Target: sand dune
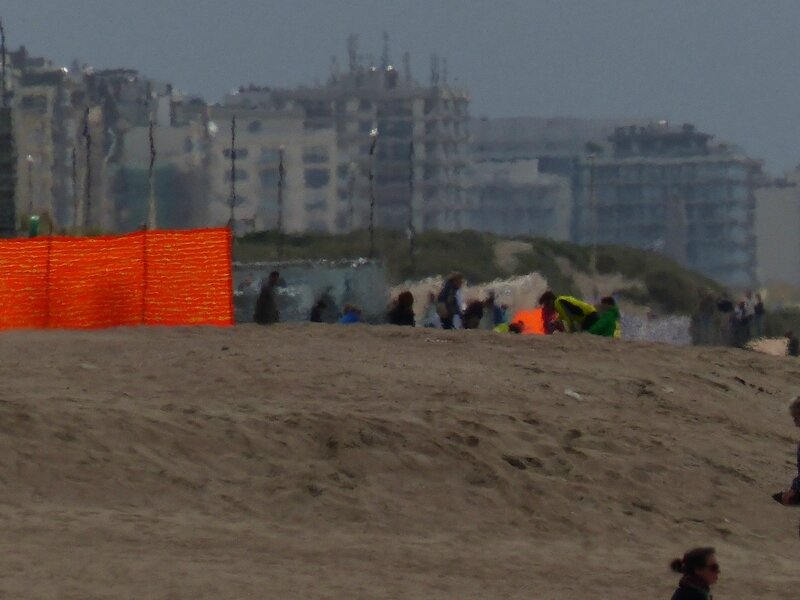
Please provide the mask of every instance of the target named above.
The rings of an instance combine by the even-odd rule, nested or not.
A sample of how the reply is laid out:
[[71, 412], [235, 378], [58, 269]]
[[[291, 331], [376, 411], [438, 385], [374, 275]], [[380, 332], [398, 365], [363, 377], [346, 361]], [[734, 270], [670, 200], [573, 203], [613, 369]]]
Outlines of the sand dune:
[[792, 479], [796, 432], [786, 416], [787, 399], [800, 388], [799, 362], [742, 351], [626, 343], [580, 336], [536, 339], [481, 333], [308, 325], [179, 330], [146, 329], [93, 332], [17, 332], [0, 335], [0, 365], [4, 387], [0, 409], [1, 548], [0, 598], [81, 598], [258, 599], [269, 598], [668, 598], [674, 583], [666, 562], [692, 544], [716, 544], [724, 570], [718, 598], [791, 597], [800, 581], [796, 560], [800, 511], [775, 505], [768, 496]]

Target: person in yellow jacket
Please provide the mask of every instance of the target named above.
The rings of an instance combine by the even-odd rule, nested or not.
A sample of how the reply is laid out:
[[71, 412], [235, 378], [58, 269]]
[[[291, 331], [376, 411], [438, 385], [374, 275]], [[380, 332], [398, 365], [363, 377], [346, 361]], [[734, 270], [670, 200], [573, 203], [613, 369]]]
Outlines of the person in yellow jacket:
[[591, 304], [570, 296], [560, 296], [556, 297], [551, 293], [545, 293], [540, 300], [540, 303], [547, 312], [555, 311], [564, 327], [565, 331], [570, 332], [584, 331], [589, 329], [599, 318], [596, 308]]

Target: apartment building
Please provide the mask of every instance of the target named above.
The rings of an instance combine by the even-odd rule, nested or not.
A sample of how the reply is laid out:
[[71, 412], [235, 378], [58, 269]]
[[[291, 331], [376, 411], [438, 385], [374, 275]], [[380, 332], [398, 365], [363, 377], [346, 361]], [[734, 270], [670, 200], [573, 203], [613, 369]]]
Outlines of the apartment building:
[[[280, 211], [278, 189], [281, 159], [284, 171], [282, 193], [282, 228], [287, 233], [308, 231], [329, 232], [334, 230], [338, 206], [335, 172], [338, 159], [335, 130], [322, 128], [308, 129], [304, 127], [304, 112], [298, 109], [272, 109], [250, 103], [243, 97], [232, 97], [222, 106], [210, 107], [210, 127], [213, 132], [210, 144], [210, 198], [208, 216], [210, 224], [223, 225], [230, 221], [232, 188], [236, 194], [233, 216], [237, 233], [277, 229]], [[236, 120], [235, 139], [235, 171], [231, 158], [231, 129], [234, 116]]]
[[756, 214], [755, 223], [757, 243], [758, 280], [761, 285], [788, 285], [795, 288], [800, 288], [800, 169], [796, 168], [782, 177], [769, 182], [756, 191]]
[[[10, 105], [12, 109], [17, 159], [16, 216], [39, 215], [59, 230], [75, 225], [108, 228], [111, 224], [108, 204], [103, 192], [103, 108], [87, 101], [82, 73], [56, 67], [44, 58], [30, 56], [24, 48], [9, 53], [10, 74]], [[87, 145], [85, 134], [96, 143]], [[80, 203], [87, 200], [85, 207]]]
[[[369, 176], [373, 175], [376, 226], [397, 229], [407, 229], [411, 214], [415, 230], [431, 229], [456, 230], [466, 227], [468, 203], [465, 173], [468, 162], [468, 96], [465, 91], [447, 85], [446, 78], [433, 71], [431, 84], [425, 87], [412, 79], [407, 64], [402, 74], [389, 61], [387, 52], [380, 66], [362, 64], [355, 54], [351, 52], [350, 69], [344, 73], [333, 70], [330, 80], [323, 85], [285, 89], [251, 87], [240, 89], [238, 102], [280, 110], [301, 110], [303, 131], [333, 131], [335, 138], [336, 152], [333, 180], [338, 200], [331, 232], [345, 232], [368, 225], [370, 201]], [[412, 198], [410, 181], [414, 182]]]
[[532, 160], [482, 161], [475, 162], [468, 170], [468, 192], [473, 199], [466, 228], [508, 236], [527, 236], [546, 237], [559, 240], [570, 240], [572, 205], [570, 182], [567, 178], [556, 175], [539, 173], [537, 159]]
[[698, 131], [688, 124], [676, 128], [663, 122], [644, 127], [634, 126], [617, 128], [604, 147], [597, 145], [595, 154], [571, 157], [543, 158], [540, 163], [541, 170], [571, 177], [573, 198], [572, 237], [575, 242], [621, 244], [663, 252], [683, 264], [714, 279], [732, 286], [749, 286], [756, 280], [755, 191], [762, 181], [761, 163], [749, 158], [736, 148], [724, 144], [710, 145], [712, 136]]

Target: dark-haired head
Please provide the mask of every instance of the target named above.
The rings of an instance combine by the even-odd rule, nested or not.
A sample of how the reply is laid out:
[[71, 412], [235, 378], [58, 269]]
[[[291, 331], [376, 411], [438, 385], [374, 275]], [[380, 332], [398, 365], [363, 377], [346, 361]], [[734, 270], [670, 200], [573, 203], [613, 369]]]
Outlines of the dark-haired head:
[[612, 296], [608, 296], [601, 299], [601, 305], [606, 306], [616, 306], [616, 302], [614, 298]]
[[412, 308], [414, 303], [414, 299], [413, 294], [409, 291], [405, 291], [400, 293], [397, 300], [398, 305], [405, 308]]
[[552, 291], [548, 290], [543, 293], [539, 299], [539, 306], [552, 306], [556, 299], [555, 295]]
[[711, 547], [699, 547], [691, 550], [685, 553], [682, 559], [676, 558], [670, 564], [672, 570], [685, 576], [702, 579], [708, 586], [712, 585], [716, 582], [720, 572], [719, 564], [717, 563], [715, 555], [715, 549]]

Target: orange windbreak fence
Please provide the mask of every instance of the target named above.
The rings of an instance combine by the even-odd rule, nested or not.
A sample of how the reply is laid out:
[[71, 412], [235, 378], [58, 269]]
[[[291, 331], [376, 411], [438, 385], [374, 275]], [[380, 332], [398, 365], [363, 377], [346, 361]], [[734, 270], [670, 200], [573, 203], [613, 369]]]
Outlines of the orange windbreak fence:
[[56, 237], [0, 240], [0, 329], [27, 328], [101, 328], [142, 324], [172, 326], [199, 325], [227, 326], [233, 324], [231, 234], [227, 228], [185, 231], [145, 231], [124, 235], [86, 238]]

